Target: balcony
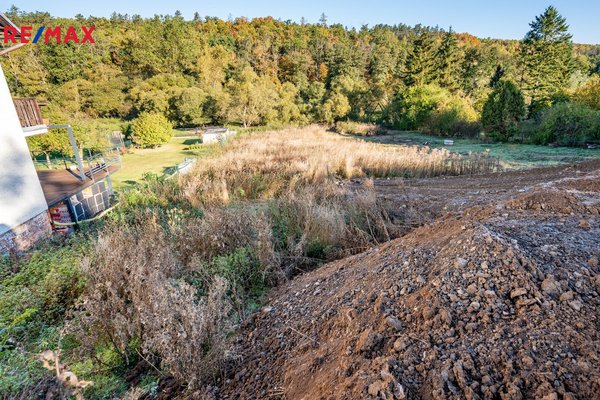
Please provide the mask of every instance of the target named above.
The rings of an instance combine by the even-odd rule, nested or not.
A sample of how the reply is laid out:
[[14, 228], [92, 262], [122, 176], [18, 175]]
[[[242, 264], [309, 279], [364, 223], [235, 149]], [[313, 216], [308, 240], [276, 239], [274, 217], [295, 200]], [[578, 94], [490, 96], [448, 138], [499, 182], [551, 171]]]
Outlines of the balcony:
[[[49, 169], [43, 164], [36, 165], [37, 173], [40, 182], [47, 202], [49, 206], [54, 205], [104, 180], [115, 172], [121, 168], [121, 157], [118, 150], [112, 148], [108, 148], [95, 155], [82, 159], [85, 170], [81, 171], [76, 165], [77, 161], [73, 159], [64, 159], [65, 168], [57, 169]], [[82, 180], [82, 176], [86, 177]]]
[[43, 119], [39, 104], [35, 98], [14, 98], [13, 102], [25, 136], [30, 136], [40, 134], [47, 133], [47, 125], [45, 120]]

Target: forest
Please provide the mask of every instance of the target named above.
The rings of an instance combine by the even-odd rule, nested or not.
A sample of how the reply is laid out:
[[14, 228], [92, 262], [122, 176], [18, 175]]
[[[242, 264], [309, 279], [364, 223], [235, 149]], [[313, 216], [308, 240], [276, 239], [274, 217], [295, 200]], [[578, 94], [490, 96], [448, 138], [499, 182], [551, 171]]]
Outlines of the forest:
[[[115, 13], [109, 18], [77, 16], [73, 19], [56, 18], [44, 12], [24, 12], [13, 6], [6, 14], [19, 25], [95, 26], [95, 44], [54, 44], [26, 47], [1, 61], [14, 94], [47, 102], [44, 112], [53, 122], [68, 122], [75, 126], [79, 141], [88, 148], [101, 145], [102, 118], [119, 118], [126, 133], [131, 121], [145, 114], [160, 114], [174, 127], [233, 124], [244, 127], [261, 126], [275, 127], [344, 121], [370, 122], [401, 130], [414, 130], [446, 136], [471, 136], [494, 140], [582, 146], [600, 141], [600, 45], [573, 44], [566, 20], [551, 6], [524, 28], [522, 41], [479, 38], [439, 27], [395, 25], [364, 26], [359, 29], [329, 24], [324, 13], [317, 23], [282, 21], [270, 18], [224, 20], [196, 15], [188, 21], [178, 12], [146, 18]], [[33, 146], [53, 151], [69, 151], [59, 136], [48, 135]]]

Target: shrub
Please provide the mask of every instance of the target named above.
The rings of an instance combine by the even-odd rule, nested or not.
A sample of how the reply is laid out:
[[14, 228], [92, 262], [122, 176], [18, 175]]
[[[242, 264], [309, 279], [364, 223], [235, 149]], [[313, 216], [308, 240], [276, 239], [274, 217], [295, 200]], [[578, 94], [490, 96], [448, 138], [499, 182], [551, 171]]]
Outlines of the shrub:
[[449, 93], [440, 87], [433, 85], [427, 85], [423, 86], [413, 86], [402, 92], [398, 93], [392, 102], [387, 112], [387, 122], [391, 125], [402, 130], [413, 130], [421, 128], [432, 111], [436, 109], [437, 105], [449, 96]]
[[510, 81], [504, 80], [500, 80], [496, 85], [494, 89], [490, 94], [483, 108], [482, 115], [482, 123], [485, 130], [501, 140], [508, 140], [518, 129], [518, 122], [525, 116], [526, 110], [523, 96], [517, 86]]
[[81, 254], [86, 248], [86, 244], [81, 245], [71, 243], [63, 247], [55, 248], [44, 248], [34, 252], [30, 257], [17, 261], [11, 265], [16, 272], [4, 277], [0, 282], [0, 328], [0, 348], [9, 339], [20, 341], [30, 339], [36, 336], [42, 328], [50, 324], [54, 324], [61, 321], [66, 310], [77, 301], [84, 287], [83, 275], [80, 269], [78, 260]]
[[439, 135], [446, 135], [464, 137], [471, 137], [475, 136], [479, 133], [480, 127], [477, 121], [477, 114], [470, 102], [466, 99], [458, 97], [450, 97], [450, 98], [438, 104], [435, 110], [432, 111], [424, 123], [422, 130], [428, 133]]
[[373, 136], [385, 133], [385, 130], [377, 124], [356, 122], [352, 121], [338, 121], [335, 125], [335, 131], [342, 134], [348, 134], [362, 136]]
[[560, 145], [573, 146], [581, 146], [591, 142], [596, 143], [600, 142], [600, 112], [582, 104], [566, 102], [568, 103], [558, 103], [543, 113], [541, 123], [538, 131], [533, 141], [540, 144], [548, 144], [555, 143]]
[[420, 130], [430, 133], [444, 135], [472, 135], [479, 130], [476, 123], [477, 115], [472, 105], [467, 100], [452, 95], [446, 90], [435, 85], [412, 86], [405, 91], [400, 93], [395, 97], [387, 111], [385, 119], [387, 123], [401, 130]]
[[349, 101], [346, 95], [338, 92], [333, 92], [330, 96], [324, 103], [322, 107], [322, 120], [323, 120], [329, 123], [332, 123], [337, 120], [345, 117], [351, 110], [351, 106]]
[[162, 368], [182, 382], [187, 382], [189, 387], [197, 388], [201, 379], [215, 372], [222, 359], [230, 307], [226, 299], [227, 281], [217, 276], [206, 277], [203, 283], [204, 295], [199, 296], [198, 289], [183, 279], [184, 268], [175, 255], [162, 230], [154, 220], [150, 219], [140, 226], [110, 229], [101, 235], [96, 244], [96, 256], [84, 260], [83, 264], [88, 280], [84, 301], [84, 310], [72, 324], [72, 329], [79, 332], [83, 347], [93, 354], [95, 350], [105, 344], [110, 344], [126, 359], [133, 343], [137, 343], [136, 350], [148, 357], [159, 357]]
[[256, 300], [257, 296], [265, 287], [276, 284], [323, 261], [327, 261], [360, 251], [371, 244], [387, 240], [395, 235], [395, 229], [387, 218], [386, 212], [370, 190], [361, 190], [351, 193], [346, 193], [338, 188], [317, 189], [311, 186], [302, 186], [284, 193], [265, 203], [236, 202], [230, 205], [212, 205], [205, 209], [203, 218], [177, 219], [182, 222], [171, 224], [176, 249], [182, 260], [192, 266], [194, 272], [204, 276], [221, 275], [229, 280], [233, 300], [241, 317], [245, 315], [244, 304]]
[[59, 343], [60, 330], [67, 310], [71, 309], [78, 300], [84, 288], [84, 276], [79, 266], [80, 255], [89, 250], [88, 241], [80, 235], [78, 242], [68, 242], [59, 246], [51, 243], [19, 259], [0, 259], [0, 393], [2, 398], [35, 398], [47, 386], [52, 386], [56, 382], [42, 368], [35, 355], [44, 350], [57, 348]]
[[573, 99], [578, 102], [582, 103], [596, 110], [600, 110], [600, 76], [596, 75], [589, 80], [586, 84], [580, 87], [575, 91], [573, 95]]
[[173, 133], [171, 124], [164, 115], [157, 113], [142, 113], [138, 118], [133, 121], [131, 128], [133, 142], [138, 146], [144, 148], [160, 146], [161, 145], [168, 142], [171, 138]]

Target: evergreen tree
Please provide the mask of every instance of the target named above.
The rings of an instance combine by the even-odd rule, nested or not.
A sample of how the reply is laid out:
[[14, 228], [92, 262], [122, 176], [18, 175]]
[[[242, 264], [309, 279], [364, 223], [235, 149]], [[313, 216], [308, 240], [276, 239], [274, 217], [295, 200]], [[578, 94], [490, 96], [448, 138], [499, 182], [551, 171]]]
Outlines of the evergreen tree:
[[505, 73], [505, 71], [503, 67], [499, 65], [498, 65], [495, 70], [494, 74], [491, 78], [489, 83], [489, 87], [493, 89], [500, 81], [503, 77]]
[[327, 15], [326, 17], [325, 13], [322, 13], [319, 20], [319, 24], [324, 27], [327, 26]]
[[460, 66], [460, 59], [461, 57], [455, 33], [450, 29], [443, 37], [441, 44], [436, 53], [437, 69], [436, 74], [439, 85], [452, 91], [456, 91], [459, 86], [458, 77], [458, 70]]
[[574, 68], [572, 35], [568, 33], [568, 25], [565, 18], [560, 15], [555, 7], [550, 6], [530, 24], [531, 29], [525, 36], [522, 49], [523, 65], [523, 89], [531, 103], [530, 112], [537, 112], [540, 108], [550, 105], [554, 96], [566, 88]]
[[506, 80], [500, 80], [488, 97], [482, 112], [482, 123], [486, 131], [494, 134], [502, 140], [508, 140], [512, 134], [516, 132], [518, 123], [525, 114], [525, 105], [523, 96], [521, 92], [513, 82]]
[[435, 77], [434, 48], [434, 40], [432, 34], [428, 31], [423, 31], [414, 42], [412, 51], [408, 57], [405, 76], [405, 84], [408, 86], [418, 86], [425, 85], [432, 82]]

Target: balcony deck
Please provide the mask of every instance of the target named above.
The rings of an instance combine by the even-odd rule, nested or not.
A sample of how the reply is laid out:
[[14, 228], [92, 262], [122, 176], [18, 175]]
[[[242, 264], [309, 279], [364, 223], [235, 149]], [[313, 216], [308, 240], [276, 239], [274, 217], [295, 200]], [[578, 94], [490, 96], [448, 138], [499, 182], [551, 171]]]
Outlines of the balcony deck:
[[[81, 181], [75, 173], [65, 169], [37, 171], [38, 177], [48, 205], [52, 205], [92, 185], [95, 182], [89, 179], [84, 182]], [[107, 167], [107, 171], [94, 172], [94, 180], [98, 181], [115, 172], [120, 169], [120, 165], [116, 164]]]

